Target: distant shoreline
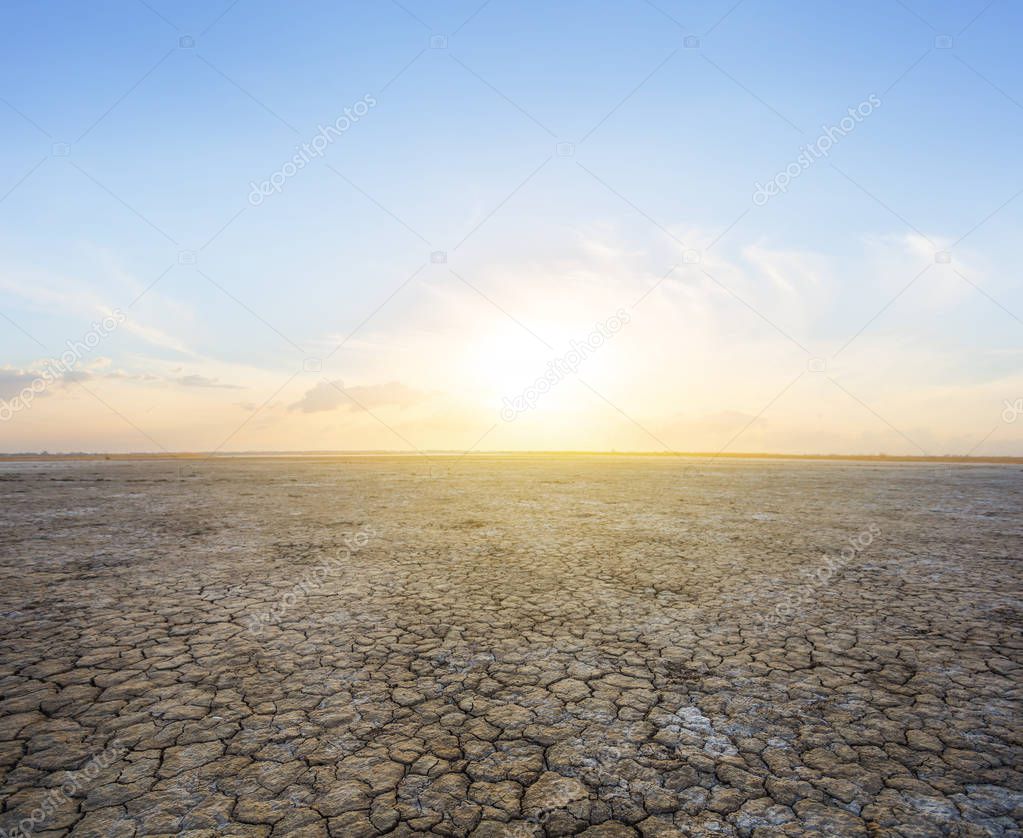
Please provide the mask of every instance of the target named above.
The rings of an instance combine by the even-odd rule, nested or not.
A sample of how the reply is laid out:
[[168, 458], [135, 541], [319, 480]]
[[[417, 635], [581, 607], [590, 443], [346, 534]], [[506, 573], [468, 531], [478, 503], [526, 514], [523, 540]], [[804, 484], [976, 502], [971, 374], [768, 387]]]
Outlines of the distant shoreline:
[[741, 453], [612, 451], [490, 451], [468, 452], [439, 450], [435, 451], [320, 451], [209, 453], [197, 452], [163, 453], [114, 453], [110, 454], [82, 453], [53, 454], [45, 453], [0, 454], [0, 463], [78, 461], [184, 461], [293, 459], [298, 460], [359, 458], [413, 458], [430, 457], [517, 458], [558, 457], [631, 458], [638, 457], [662, 459], [763, 460], [817, 461], [836, 462], [984, 464], [1023, 465], [1023, 456], [938, 456], [839, 454], [794, 454], [753, 452]]

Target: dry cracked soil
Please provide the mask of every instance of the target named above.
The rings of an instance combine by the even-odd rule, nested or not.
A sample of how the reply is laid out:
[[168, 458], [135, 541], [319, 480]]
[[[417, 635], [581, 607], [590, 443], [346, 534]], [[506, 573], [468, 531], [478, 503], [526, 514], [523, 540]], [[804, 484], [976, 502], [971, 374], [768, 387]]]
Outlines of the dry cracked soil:
[[467, 456], [0, 463], [0, 826], [9, 836], [408, 836], [755, 836], [1020, 836], [1023, 819], [1023, 653], [1020, 554], [1023, 537], [1023, 470], [1020, 466], [685, 460], [648, 457]]

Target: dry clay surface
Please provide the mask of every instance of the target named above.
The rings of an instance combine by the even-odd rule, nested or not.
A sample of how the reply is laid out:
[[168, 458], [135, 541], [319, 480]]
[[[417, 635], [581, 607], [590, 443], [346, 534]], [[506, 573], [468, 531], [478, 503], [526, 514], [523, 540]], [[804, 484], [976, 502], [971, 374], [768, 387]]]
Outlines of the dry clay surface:
[[1023, 655], [1021, 585], [1023, 470], [1018, 467], [759, 461], [698, 462], [670, 458], [470, 456], [262, 460], [0, 463], [0, 826], [12, 835], [368, 836], [420, 834], [490, 836], [1019, 836], [1023, 820]]

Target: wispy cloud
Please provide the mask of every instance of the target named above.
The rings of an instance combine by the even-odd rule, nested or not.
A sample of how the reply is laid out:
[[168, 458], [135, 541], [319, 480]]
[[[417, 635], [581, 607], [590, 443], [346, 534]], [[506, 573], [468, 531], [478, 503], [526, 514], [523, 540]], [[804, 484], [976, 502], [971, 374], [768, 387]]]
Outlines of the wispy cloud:
[[[9, 275], [0, 275], [0, 292], [20, 299], [42, 313], [49, 314], [58, 311], [68, 316], [80, 319], [104, 318], [114, 313], [115, 308], [93, 291], [85, 289], [78, 283], [62, 278], [33, 272], [28, 276], [13, 277]], [[144, 320], [138, 311], [132, 311], [119, 327], [155, 347], [193, 357], [199, 356], [183, 341], [161, 328]]]
[[427, 399], [429, 394], [409, 388], [398, 382], [392, 382], [376, 385], [360, 385], [346, 388], [341, 380], [332, 382], [321, 382], [306, 392], [300, 400], [290, 405], [289, 410], [307, 413], [313, 413], [332, 410], [343, 407], [351, 410], [360, 411], [386, 405], [406, 407]]
[[224, 383], [219, 382], [217, 379], [197, 374], [190, 374], [175, 378], [174, 381], [182, 386], [189, 387], [217, 389], [229, 389], [236, 390], [245, 388], [239, 385]]
[[[38, 375], [29, 370], [15, 368], [8, 366], [0, 369], [0, 398], [7, 400], [13, 398], [26, 388], [31, 386], [32, 382], [37, 379]], [[45, 395], [44, 392], [38, 395]]]

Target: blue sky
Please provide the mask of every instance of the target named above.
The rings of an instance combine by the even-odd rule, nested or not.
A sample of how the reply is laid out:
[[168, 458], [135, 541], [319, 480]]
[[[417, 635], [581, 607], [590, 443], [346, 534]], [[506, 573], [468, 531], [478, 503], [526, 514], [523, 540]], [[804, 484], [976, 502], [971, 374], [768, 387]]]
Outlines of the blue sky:
[[[0, 397], [10, 400], [38, 375], [41, 364], [115, 307], [128, 314], [124, 324], [0, 427], [0, 450], [117, 450], [375, 448], [468, 448], [496, 421], [481, 448], [581, 448], [895, 452], [1023, 454], [1019, 423], [999, 419], [1023, 392], [1020, 370], [1023, 304], [1015, 253], [1023, 205], [1018, 136], [1023, 125], [1023, 74], [1017, 51], [1023, 13], [1013, 2], [645, 2], [487, 2], [195, 3], [119, 2], [11, 2], [0, 12], [8, 40], [0, 64]], [[512, 423], [498, 421], [502, 400], [527, 388], [570, 339], [635, 303], [633, 323], [556, 394]], [[751, 195], [872, 94], [881, 104], [763, 207]], [[318, 133], [367, 95], [375, 105], [257, 207], [247, 197]], [[663, 279], [689, 250], [699, 257]], [[307, 399], [329, 385], [338, 399]]]

